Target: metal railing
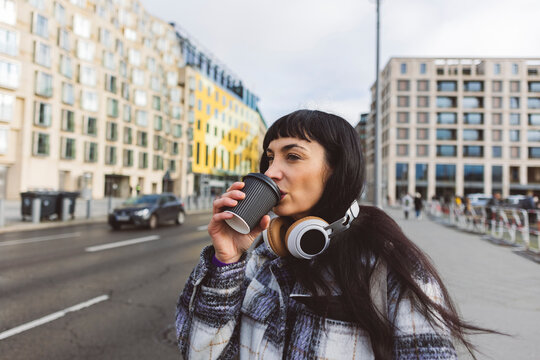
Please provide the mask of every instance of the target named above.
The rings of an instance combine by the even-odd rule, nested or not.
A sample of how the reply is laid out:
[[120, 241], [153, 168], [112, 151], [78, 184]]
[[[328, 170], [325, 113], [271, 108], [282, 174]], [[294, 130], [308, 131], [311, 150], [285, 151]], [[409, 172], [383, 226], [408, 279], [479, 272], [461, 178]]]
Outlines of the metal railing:
[[476, 206], [466, 207], [462, 205], [450, 204], [442, 204], [437, 201], [432, 201], [426, 205], [426, 211], [429, 217], [447, 225], [452, 226], [465, 231], [486, 235], [493, 239], [510, 245], [521, 246], [536, 253], [540, 253], [540, 225], [539, 221], [540, 215], [540, 210], [535, 209], [529, 210], [511, 207], [491, 206]]

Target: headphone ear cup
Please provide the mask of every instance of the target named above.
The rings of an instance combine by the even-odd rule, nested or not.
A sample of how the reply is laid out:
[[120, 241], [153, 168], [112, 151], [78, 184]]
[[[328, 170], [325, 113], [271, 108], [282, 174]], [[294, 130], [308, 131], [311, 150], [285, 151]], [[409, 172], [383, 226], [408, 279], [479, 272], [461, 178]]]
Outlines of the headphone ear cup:
[[285, 218], [278, 217], [271, 220], [268, 229], [266, 230], [266, 234], [267, 244], [275, 254], [281, 257], [285, 257], [289, 255], [286, 243], [286, 237], [285, 235], [289, 226], [291, 222]]
[[313, 216], [309, 216], [298, 220], [288, 227], [287, 232], [285, 236], [285, 241], [288, 249], [291, 254], [296, 257], [309, 259], [316, 255], [312, 256], [308, 254], [300, 254], [298, 250], [302, 248], [300, 242], [302, 237], [297, 235], [303, 231], [305, 227], [309, 227], [313, 230], [320, 230], [325, 242], [323, 245], [322, 250], [326, 249], [328, 238], [324, 229], [328, 224], [324, 219], [317, 217]]

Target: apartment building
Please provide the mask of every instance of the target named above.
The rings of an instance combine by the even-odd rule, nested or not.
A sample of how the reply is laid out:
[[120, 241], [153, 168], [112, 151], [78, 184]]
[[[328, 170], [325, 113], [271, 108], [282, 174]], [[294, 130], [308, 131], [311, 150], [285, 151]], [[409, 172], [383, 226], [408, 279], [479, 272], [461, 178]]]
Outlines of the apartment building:
[[232, 75], [226, 67], [202, 49], [198, 49], [186, 39], [179, 35], [180, 43], [186, 58], [186, 66], [180, 70], [180, 82], [185, 84], [185, 109], [190, 127], [188, 137], [188, 181], [195, 194], [208, 196], [223, 193], [233, 183], [249, 172], [257, 172], [262, 151], [262, 140], [267, 129], [266, 124], [258, 108], [258, 97], [247, 89], [238, 78]]
[[[204, 183], [221, 180], [213, 175], [236, 177], [252, 170], [261, 150], [258, 137], [252, 134], [266, 128], [256, 106], [257, 98], [244, 88], [238, 80], [217, 81], [217, 76], [210, 76], [209, 58], [194, 49], [187, 38], [180, 35], [174, 26], [148, 14], [137, 0], [108, 1], [104, 0], [30, 0], [26, 1], [0, 0], [0, 197], [16, 199], [22, 191], [41, 189], [80, 191], [84, 197], [99, 198], [110, 195], [127, 198], [138, 190], [144, 193], [170, 191], [185, 196], [199, 191], [200, 174], [211, 175]], [[198, 146], [198, 157], [194, 157], [193, 145]]]
[[[391, 58], [381, 73], [381, 107], [382, 161], [382, 197], [392, 203], [406, 193], [419, 192], [426, 198], [498, 191], [504, 196], [524, 193], [528, 190], [540, 191], [540, 59], [508, 58]], [[374, 137], [375, 85], [373, 85], [371, 110], [365, 130], [369, 135], [366, 140], [367, 176], [368, 193], [372, 194], [374, 174]]]

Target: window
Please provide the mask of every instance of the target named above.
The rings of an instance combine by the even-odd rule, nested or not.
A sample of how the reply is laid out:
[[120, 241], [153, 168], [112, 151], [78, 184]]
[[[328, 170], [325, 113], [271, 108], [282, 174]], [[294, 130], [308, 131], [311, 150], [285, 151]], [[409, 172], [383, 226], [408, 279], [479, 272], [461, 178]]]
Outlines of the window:
[[148, 125], [148, 116], [146, 111], [138, 110], [136, 112], [136, 124], [140, 126], [147, 127]]
[[94, 68], [90, 66], [81, 64], [79, 67], [79, 81], [82, 85], [91, 86], [93, 87], [96, 86], [96, 80], [97, 80], [95, 67]]
[[114, 54], [110, 52], [106, 51], [104, 51], [103, 54], [103, 66], [108, 69], [111, 70], [115, 70], [116, 68], [116, 63], [114, 58]]
[[73, 18], [73, 32], [78, 36], [85, 38], [90, 38], [91, 32], [91, 20], [87, 19], [76, 13], [75, 14]]
[[493, 167], [492, 165], [492, 183], [502, 183], [503, 170], [502, 166], [498, 165], [494, 165]]
[[75, 139], [65, 137], [61, 137], [61, 158], [70, 160], [71, 159], [75, 159], [76, 155], [76, 152]]
[[531, 92], [540, 92], [540, 81], [529, 81], [528, 84], [528, 91]]
[[463, 108], [483, 108], [483, 98], [481, 97], [469, 97], [465, 96], [464, 98], [463, 96]]
[[50, 67], [51, 65], [51, 53], [50, 46], [47, 45], [38, 41], [34, 42], [34, 62], [39, 65], [45, 66], [46, 67]]
[[420, 63], [420, 74], [426, 74], [427, 70], [426, 63]]
[[178, 86], [178, 74], [175, 72], [167, 72], [167, 84], [170, 86]]
[[483, 91], [483, 82], [481, 81], [465, 81], [463, 85], [464, 85], [464, 91], [473, 92], [479, 92]]
[[140, 152], [139, 155], [139, 168], [144, 169], [148, 168], [148, 154], [145, 152]]
[[161, 87], [159, 79], [157, 76], [152, 76], [151, 79], [150, 86], [152, 90], [156, 92], [160, 92], [161, 91]]
[[73, 75], [73, 70], [72, 61], [70, 57], [61, 54], [60, 59], [60, 64], [59, 69], [61, 74], [66, 77], [70, 79], [72, 79]]
[[139, 131], [137, 131], [137, 144], [138, 146], [147, 147], [148, 143], [148, 137], [147, 132]]
[[464, 181], [467, 182], [483, 182], [484, 180], [484, 166], [482, 165], [464, 165]]
[[465, 113], [463, 114], [464, 124], [468, 124], [479, 125], [484, 123], [483, 114], [484, 113]]
[[175, 124], [173, 129], [173, 136], [176, 137], [181, 137], [182, 135], [182, 125], [180, 124]]
[[52, 76], [53, 75], [44, 73], [45, 72], [36, 71], [36, 73], [35, 94], [38, 95], [45, 97], [52, 97], [53, 93], [52, 80]]
[[17, 19], [15, 2], [12, 0], [0, 0], [0, 22], [7, 23], [5, 24], [15, 25]]
[[86, 110], [96, 112], [98, 111], [98, 96], [96, 92], [89, 91], [85, 90], [81, 90], [81, 106], [83, 110]]
[[437, 151], [437, 156], [444, 157], [455, 157], [457, 152], [456, 150], [456, 146], [450, 145], [437, 145], [436, 149]]
[[206, 114], [209, 115], [211, 114], [211, 108], [210, 104], [207, 104], [206, 109]]
[[0, 92], [0, 121], [9, 122], [11, 122], [13, 118], [15, 101], [15, 96], [6, 94], [1, 94]]
[[124, 104], [123, 107], [123, 120], [128, 123], [131, 122], [131, 106], [128, 104]]
[[398, 80], [397, 83], [398, 87], [398, 91], [408, 91], [409, 89], [409, 80]]
[[85, 142], [85, 156], [84, 158], [85, 162], [97, 162], [98, 156], [98, 147], [97, 143], [93, 142]]
[[158, 96], [153, 96], [152, 99], [152, 108], [155, 110], [161, 110], [161, 98]]
[[513, 147], [510, 147], [510, 157], [513, 159], [519, 159], [520, 157], [520, 147], [515, 146], [511, 146]]
[[492, 130], [492, 141], [502, 141], [502, 130]]
[[436, 180], [439, 181], [445, 181], [454, 182], [456, 179], [456, 166], [452, 164], [436, 164]]
[[466, 141], [482, 141], [483, 139], [483, 130], [471, 129], [464, 129], [463, 132], [463, 140]]
[[502, 125], [502, 114], [500, 113], [493, 113], [492, 116], [492, 125]]
[[454, 129], [436, 129], [436, 139], [439, 140], [455, 140], [457, 139], [456, 130]]
[[111, 141], [116, 141], [118, 137], [118, 127], [116, 123], [112, 122], [107, 122], [106, 129], [106, 140]]
[[106, 146], [105, 149], [105, 164], [109, 165], [113, 165], [116, 164], [116, 147], [114, 146]]
[[540, 142], [540, 130], [528, 130], [527, 133], [527, 140], [530, 142]]
[[482, 146], [470, 145], [466, 145], [468, 146], [463, 146], [463, 156], [466, 157], [483, 157], [483, 148]]
[[406, 163], [396, 163], [396, 180], [408, 181], [408, 164]]
[[493, 97], [492, 100], [492, 108], [498, 109], [502, 108], [502, 97]]
[[417, 99], [417, 107], [426, 108], [424, 107], [429, 107], [429, 97], [427, 96], [418, 96]]
[[499, 63], [495, 63], [497, 64], [494, 64], [494, 74], [496, 75], [501, 74], [501, 65]]
[[110, 118], [111, 117], [117, 118], [119, 114], [118, 109], [118, 100], [110, 98], [107, 98], [107, 114]]
[[48, 38], [49, 34], [48, 29], [48, 19], [45, 17], [37, 13], [34, 13], [33, 16], [32, 32], [35, 34], [44, 38]]
[[180, 119], [182, 114], [182, 108], [179, 106], [173, 106], [171, 111], [173, 119]]
[[49, 134], [38, 132], [34, 132], [33, 135], [33, 155], [44, 156], [48, 156], [49, 154], [50, 142], [49, 138], [50, 138]]
[[123, 166], [126, 167], [132, 167], [133, 165], [133, 150], [124, 149], [123, 152]]
[[62, 112], [62, 124], [61, 129], [64, 131], [74, 132], [75, 128], [75, 119], [74, 112], [70, 110], [63, 109]]
[[154, 155], [153, 158], [153, 169], [156, 170], [162, 170], [164, 169], [163, 158], [162, 156], [158, 155]]
[[417, 145], [416, 148], [417, 156], [422, 157], [426, 157], [429, 155], [428, 150], [428, 145]]
[[397, 155], [400, 156], [407, 156], [408, 154], [408, 145], [404, 144], [398, 144], [397, 147]]
[[134, 85], [143, 86], [144, 86], [145, 83], [144, 78], [144, 71], [139, 69], [132, 69], [132, 81]]
[[407, 64], [405, 63], [401, 63], [400, 66], [400, 73], [402, 74], [406, 74], [407, 72]]
[[429, 129], [427, 128], [418, 128], [417, 131], [417, 140], [428, 140], [429, 138]]
[[141, 57], [140, 52], [134, 49], [129, 49], [128, 54], [128, 61], [130, 65], [136, 66], [140, 66], [141, 64]]
[[510, 81], [510, 91], [513, 92], [520, 92], [520, 81]]
[[453, 92], [457, 91], [457, 82], [455, 81], [437, 81], [437, 91], [446, 92]]
[[159, 131], [161, 131], [163, 128], [163, 120], [162, 116], [156, 115], [154, 117], [154, 130]]
[[147, 96], [145, 91], [141, 90], [135, 90], [134, 93], [134, 99], [135, 105], [143, 107], [146, 107], [147, 105]]
[[62, 83], [62, 101], [64, 104], [73, 105], [75, 100], [74, 99], [74, 88], [72, 84], [66, 83]]
[[17, 32], [12, 31], [0, 28], [0, 53], [1, 53], [13, 56], [18, 56], [18, 37]]
[[40, 126], [47, 127], [51, 126], [52, 114], [52, 108], [51, 104], [39, 102], [35, 102], [34, 120], [34, 124]]
[[515, 142], [519, 142], [520, 140], [520, 130], [510, 130], [509, 133], [509, 137], [510, 141]]
[[110, 31], [104, 28], [100, 28], [99, 31], [99, 39], [102, 45], [104, 45], [105, 48], [111, 48], [113, 45], [113, 40]]
[[129, 127], [124, 127], [124, 131], [123, 142], [125, 144], [132, 144], [132, 129]]
[[87, 41], [82, 40], [78, 40], [77, 43], [77, 56], [79, 59], [91, 62], [94, 60], [95, 50], [95, 43]]
[[400, 123], [408, 123], [409, 121], [409, 113], [407, 112], [398, 112], [397, 115], [397, 122]]
[[512, 125], [520, 125], [520, 114], [518, 113], [511, 113], [509, 119], [509, 124]]
[[408, 107], [409, 105], [409, 97], [407, 96], [398, 96], [397, 99], [398, 103], [398, 107]]
[[456, 107], [457, 105], [457, 99], [456, 97], [438, 96], [436, 100], [436, 104], [438, 108], [449, 108]]
[[404, 139], [408, 139], [409, 137], [409, 129], [405, 128], [398, 128], [397, 131], [397, 139], [403, 140]]
[[128, 100], [130, 99], [130, 96], [129, 83], [125, 82], [122, 82], [121, 91], [121, 95], [123, 99]]
[[171, 149], [171, 153], [172, 155], [176, 155], [179, 154], [179, 146], [178, 142], [173, 142], [173, 145]]
[[529, 125], [540, 126], [540, 114], [528, 114], [528, 121]]
[[514, 109], [518, 109], [520, 106], [520, 98], [518, 97], [510, 97], [510, 108]]
[[513, 62], [511, 69], [513, 75], [514, 73], [514, 75], [519, 73], [519, 68], [518, 64], [514, 63]]
[[97, 118], [95, 117], [88, 117], [88, 116], [84, 118], [84, 134], [93, 136], [97, 136]]
[[501, 158], [502, 156], [502, 147], [500, 146], [492, 146], [492, 157], [495, 158]]
[[509, 171], [510, 179], [510, 183], [519, 183], [520, 181], [520, 174], [519, 167], [517, 166], [510, 166]]
[[492, 91], [495, 92], [501, 92], [502, 90], [502, 81], [493, 81], [492, 84]]
[[417, 91], [429, 91], [429, 81], [427, 80], [418, 80], [417, 83]]
[[529, 97], [528, 100], [528, 108], [531, 109], [540, 109], [540, 98], [538, 97]]
[[19, 86], [20, 72], [20, 66], [18, 63], [14, 63], [2, 60], [0, 60], [0, 86], [10, 88], [16, 88]]
[[531, 158], [540, 158], [540, 147], [529, 147], [528, 150], [528, 157]]
[[429, 123], [429, 113], [425, 112], [417, 112], [417, 123], [420, 124], [425, 124]]

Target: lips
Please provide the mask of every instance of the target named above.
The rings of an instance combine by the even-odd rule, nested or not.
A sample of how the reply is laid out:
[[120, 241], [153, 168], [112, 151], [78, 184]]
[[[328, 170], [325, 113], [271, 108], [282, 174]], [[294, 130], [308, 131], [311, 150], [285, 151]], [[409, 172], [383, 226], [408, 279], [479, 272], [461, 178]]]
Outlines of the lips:
[[281, 193], [280, 200], [284, 198], [287, 193], [281, 190], [280, 191], [280, 195]]

